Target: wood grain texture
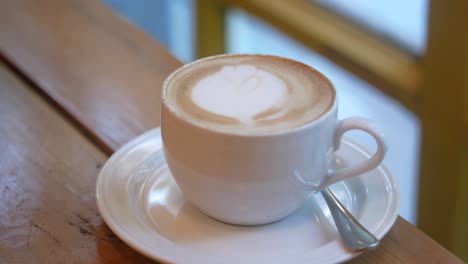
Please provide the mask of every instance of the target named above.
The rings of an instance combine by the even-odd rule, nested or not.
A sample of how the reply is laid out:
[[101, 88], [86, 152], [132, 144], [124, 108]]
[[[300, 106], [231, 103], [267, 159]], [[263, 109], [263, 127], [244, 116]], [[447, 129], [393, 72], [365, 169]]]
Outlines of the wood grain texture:
[[0, 225], [0, 263], [129, 263], [133, 261], [146, 264], [149, 260], [128, 247], [113, 234], [104, 223], [98, 212], [95, 199], [95, 187], [96, 177], [107, 156], [49, 106], [43, 98], [16, 78], [0, 63], [0, 150]]
[[[164, 77], [180, 64], [168, 54], [166, 50], [118, 18], [100, 4], [93, 1], [58, 1], [46, 0], [40, 2], [19, 0], [10, 5], [0, 4], [0, 51], [39, 87], [83, 125], [74, 127], [59, 115], [49, 104], [3, 69], [0, 72], [0, 145], [4, 146], [0, 162], [0, 185], [1, 205], [0, 248], [0, 263], [36, 263], [39, 258], [52, 263], [144, 263], [148, 260], [128, 247], [111, 233], [98, 215], [94, 195], [94, 185], [99, 168], [107, 157], [99, 149], [112, 151], [140, 133], [159, 124], [159, 101], [160, 85]], [[460, 263], [456, 258], [413, 226], [399, 218], [395, 226], [383, 240], [380, 248], [356, 258], [352, 263]], [[83, 126], [106, 144], [95, 146], [77, 130]]]
[[180, 64], [164, 49], [143, 33], [127, 23], [98, 1], [90, 0], [61, 1], [55, 0], [36, 1], [32, 0], [18, 0], [13, 3], [6, 1], [0, 1], [0, 50], [3, 55], [43, 89], [51, 97], [76, 119], [87, 127], [100, 138], [107, 149], [114, 149], [149, 127], [157, 126], [159, 122], [159, 111], [160, 87], [166, 76]]
[[405, 220], [399, 216], [395, 224], [386, 236], [381, 242], [380, 246], [376, 250], [368, 252], [348, 262], [351, 264], [373, 264], [377, 263], [382, 264], [400, 263], [404, 264], [411, 263], [438, 264], [442, 263], [447, 264], [462, 264], [464, 262], [456, 257], [451, 253]]

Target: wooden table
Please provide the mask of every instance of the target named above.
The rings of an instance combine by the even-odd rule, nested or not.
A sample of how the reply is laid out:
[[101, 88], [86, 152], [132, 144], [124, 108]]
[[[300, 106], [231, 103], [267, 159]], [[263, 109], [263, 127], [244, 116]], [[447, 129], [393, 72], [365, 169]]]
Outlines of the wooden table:
[[[98, 212], [95, 199], [95, 182], [100, 169], [110, 154], [122, 145], [139, 134], [158, 125], [160, 87], [164, 78], [181, 64], [161, 46], [97, 1], [87, 0], [53, 1], [15, 0], [0, 3], [0, 249], [0, 263], [153, 263], [126, 245], [109, 230]], [[401, 217], [376, 250], [366, 253], [355, 259], [350, 263], [463, 263]]]

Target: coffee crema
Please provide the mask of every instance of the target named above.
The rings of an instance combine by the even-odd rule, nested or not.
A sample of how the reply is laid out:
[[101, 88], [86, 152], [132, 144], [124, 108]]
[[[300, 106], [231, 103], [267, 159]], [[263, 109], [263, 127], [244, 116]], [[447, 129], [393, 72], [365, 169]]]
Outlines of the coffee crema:
[[199, 60], [177, 71], [166, 81], [163, 93], [163, 98], [171, 109], [182, 118], [199, 126], [219, 131], [243, 134], [268, 133], [277, 132], [301, 126], [318, 118], [327, 112], [333, 105], [335, 98], [335, 92], [329, 80], [317, 71], [306, 65], [291, 60], [273, 56], [263, 55], [222, 55]]

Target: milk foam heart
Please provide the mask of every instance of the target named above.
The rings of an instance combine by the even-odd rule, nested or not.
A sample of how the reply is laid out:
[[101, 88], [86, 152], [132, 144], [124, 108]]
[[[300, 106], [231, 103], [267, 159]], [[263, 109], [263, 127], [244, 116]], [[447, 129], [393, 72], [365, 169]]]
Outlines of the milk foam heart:
[[224, 66], [221, 70], [203, 78], [196, 83], [192, 90], [192, 100], [196, 105], [205, 110], [212, 113], [237, 119], [243, 122], [250, 122], [255, 115], [266, 111], [274, 107], [280, 107], [282, 103], [287, 95], [287, 88], [285, 82], [276, 76], [266, 71], [259, 69], [252, 65], [239, 65], [237, 66]]

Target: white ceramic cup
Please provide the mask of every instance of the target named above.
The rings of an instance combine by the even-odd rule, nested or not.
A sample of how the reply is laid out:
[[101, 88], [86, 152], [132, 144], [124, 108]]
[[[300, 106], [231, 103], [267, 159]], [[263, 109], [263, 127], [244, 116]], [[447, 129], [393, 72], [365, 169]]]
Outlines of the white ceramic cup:
[[[334, 183], [350, 177], [362, 174], [375, 168], [382, 162], [387, 148], [382, 135], [371, 121], [357, 116], [337, 121], [337, 101], [334, 95], [333, 106], [321, 117], [303, 125], [292, 129], [259, 135], [242, 135], [216, 131], [201, 127], [181, 118], [168, 103], [165, 96], [169, 81], [177, 72], [198, 66], [196, 61], [176, 71], [167, 78], [162, 87], [162, 107], [161, 126], [164, 152], [170, 170], [177, 184], [187, 199], [208, 215], [223, 222], [242, 225], [254, 225], [270, 223], [282, 219], [301, 207], [309, 196]], [[377, 151], [369, 160], [338, 171], [329, 171], [334, 152], [340, 147], [341, 138], [344, 133], [354, 129], [368, 132], [377, 142]], [[333, 86], [327, 78], [319, 73], [330, 86], [334, 90]]]

